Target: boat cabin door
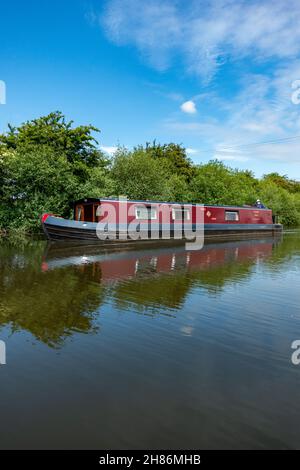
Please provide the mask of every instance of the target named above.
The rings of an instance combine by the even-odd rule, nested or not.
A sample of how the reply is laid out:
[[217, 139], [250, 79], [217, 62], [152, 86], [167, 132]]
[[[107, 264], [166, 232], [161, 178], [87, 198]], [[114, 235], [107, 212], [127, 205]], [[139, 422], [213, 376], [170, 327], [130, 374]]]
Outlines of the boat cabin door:
[[80, 204], [76, 205], [75, 210], [75, 220], [79, 221], [92, 222], [98, 222], [99, 218], [101, 215], [101, 207], [100, 203], [87, 203], [83, 204]]

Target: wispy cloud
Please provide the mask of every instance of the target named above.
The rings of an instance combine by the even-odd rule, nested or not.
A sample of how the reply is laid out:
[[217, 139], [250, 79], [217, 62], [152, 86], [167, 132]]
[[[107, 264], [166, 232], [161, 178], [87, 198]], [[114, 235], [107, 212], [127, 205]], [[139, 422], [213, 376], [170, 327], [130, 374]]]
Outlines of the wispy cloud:
[[[207, 156], [230, 161], [264, 160], [289, 163], [300, 163], [300, 138], [292, 138], [300, 135], [300, 105], [296, 106], [291, 100], [293, 79], [299, 73], [300, 78], [300, 62], [294, 64], [293, 70], [285, 68], [278, 69], [274, 76], [254, 75], [243, 76], [243, 87], [229, 100], [212, 93], [207, 93], [203, 99], [203, 105], [207, 111], [204, 115], [200, 115], [196, 120], [188, 121], [177, 115], [165, 120], [163, 124], [166, 129], [187, 139], [198, 140], [199, 155]], [[218, 109], [218, 113], [215, 113], [214, 109]]]
[[221, 0], [193, 1], [149, 0], [143, 3], [143, 9], [139, 0], [112, 0], [107, 2], [105, 11], [100, 20], [109, 39], [120, 45], [134, 45], [145, 60], [157, 69], [164, 70], [180, 57], [188, 73], [196, 74], [204, 79], [208, 79], [212, 77], [220, 65], [227, 61], [250, 57], [257, 62], [269, 59], [292, 59], [300, 53], [300, 1], [290, 0], [287, 5], [286, 0], [255, 0], [250, 2], [242, 0]]
[[114, 146], [101, 146], [100, 149], [104, 152], [111, 156], [117, 151], [118, 147]]
[[187, 155], [192, 156], [197, 154], [198, 152], [198, 150], [193, 148], [188, 148], [190, 147], [186, 148], [186, 151]]
[[[183, 98], [177, 93], [175, 101], [181, 102], [181, 109], [185, 114], [175, 112], [162, 123], [169, 136], [179, 136], [197, 147], [197, 155], [207, 155], [221, 160], [244, 162], [251, 159], [296, 164], [300, 163], [300, 140], [288, 141], [277, 144], [270, 141], [300, 134], [300, 106], [292, 102], [292, 83], [300, 78], [300, 0], [290, 0], [287, 5], [286, 0], [209, 0], [205, 1], [165, 0], [147, 0], [141, 9], [139, 0], [111, 0], [106, 2], [106, 6], [99, 20], [109, 39], [119, 46], [128, 45], [135, 47], [144, 61], [157, 70], [166, 70], [175, 64], [184, 74], [199, 77], [199, 86], [205, 85], [198, 95]], [[222, 93], [222, 75], [217, 73], [229, 63], [239, 70], [235, 85], [227, 86], [230, 93], [229, 97]], [[201, 103], [201, 114], [196, 114], [198, 103]], [[260, 145], [246, 146], [256, 142]]]
[[0, 104], [2, 105], [6, 104], [6, 83], [2, 80], [0, 80]]
[[160, 83], [145, 81], [144, 84], [150, 88], [154, 93], [167, 99], [176, 102], [181, 102], [185, 99], [181, 93], [175, 91], [171, 91], [164, 86]]
[[229, 149], [217, 148], [213, 157], [214, 158], [221, 161], [226, 161], [233, 162], [231, 161], [238, 162], [245, 162], [249, 160], [248, 156], [243, 155], [243, 153], [238, 151], [233, 148], [234, 149]]

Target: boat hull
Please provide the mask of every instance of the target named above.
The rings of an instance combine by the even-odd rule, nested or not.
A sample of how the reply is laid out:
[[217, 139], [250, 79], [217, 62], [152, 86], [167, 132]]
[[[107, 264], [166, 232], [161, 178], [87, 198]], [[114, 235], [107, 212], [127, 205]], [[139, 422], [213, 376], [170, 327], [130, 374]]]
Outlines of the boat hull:
[[[184, 234], [179, 234], [178, 229], [174, 231], [174, 226], [166, 230], [161, 224], [157, 225], [155, 235], [149, 231], [146, 226], [141, 226], [138, 240], [129, 238], [122, 227], [116, 227], [116, 230], [112, 230], [108, 227], [104, 237], [99, 238], [97, 235], [97, 223], [89, 222], [74, 221], [52, 216], [48, 216], [45, 220], [42, 221], [43, 229], [48, 239], [54, 241], [70, 241], [93, 242], [105, 244], [114, 243], [122, 243], [122, 244], [146, 242], [156, 242], [159, 240], [163, 242], [169, 242], [173, 240], [177, 242], [181, 241], [185, 242]], [[220, 239], [254, 237], [267, 235], [271, 236], [280, 235], [282, 232], [282, 225], [278, 224], [204, 224], [204, 237]], [[191, 227], [195, 232], [196, 225]]]

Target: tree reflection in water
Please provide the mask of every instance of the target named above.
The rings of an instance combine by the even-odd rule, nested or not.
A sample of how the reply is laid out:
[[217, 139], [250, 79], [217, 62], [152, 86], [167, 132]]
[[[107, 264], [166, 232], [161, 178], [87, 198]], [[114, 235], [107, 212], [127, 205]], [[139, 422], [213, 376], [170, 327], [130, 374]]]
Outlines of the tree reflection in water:
[[41, 257], [44, 250], [44, 243], [35, 243], [22, 249], [17, 250], [14, 248], [1, 246], [0, 277], [0, 328], [8, 324], [12, 331], [24, 330], [28, 331], [37, 339], [52, 347], [60, 347], [66, 338], [75, 332], [88, 333], [94, 332], [98, 329], [94, 324], [97, 309], [101, 301], [103, 291], [100, 286], [90, 282], [93, 277], [94, 266], [85, 266], [84, 270], [73, 267], [59, 269], [45, 272], [41, 271]]
[[35, 338], [51, 347], [61, 347], [67, 338], [76, 333], [94, 333], [98, 331], [97, 322], [100, 308], [106, 296], [113, 300], [115, 307], [124, 310], [133, 309], [137, 312], [150, 315], [163, 314], [172, 316], [183, 304], [190, 290], [194, 287], [198, 286], [215, 295], [222, 291], [227, 285], [248, 277], [258, 260], [272, 258], [274, 267], [282, 262], [291, 249], [288, 245], [285, 251], [274, 239], [259, 240], [213, 244], [207, 245], [199, 252], [188, 252], [182, 247], [121, 252], [105, 252], [97, 246], [87, 247], [73, 247], [69, 245], [51, 246], [45, 249], [45, 242], [32, 242], [18, 248], [3, 242], [0, 246], [0, 328], [10, 327], [12, 332], [23, 330], [31, 333]]

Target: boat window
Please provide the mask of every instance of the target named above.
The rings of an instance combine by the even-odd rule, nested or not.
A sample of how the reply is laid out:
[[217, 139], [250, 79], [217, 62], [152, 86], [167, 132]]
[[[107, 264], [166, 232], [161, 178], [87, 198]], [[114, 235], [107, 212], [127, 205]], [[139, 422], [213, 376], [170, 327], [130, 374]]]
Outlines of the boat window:
[[175, 220], [190, 220], [190, 209], [172, 208], [172, 219]]
[[80, 221], [83, 220], [83, 207], [81, 206], [77, 206], [76, 215], [76, 220]]
[[137, 206], [136, 208], [135, 206], [135, 215], [136, 219], [144, 219], [142, 220], [156, 219], [157, 217], [157, 212], [156, 208], [150, 207], [141, 206]]
[[237, 211], [225, 211], [225, 220], [228, 221], [239, 221], [239, 212]]

